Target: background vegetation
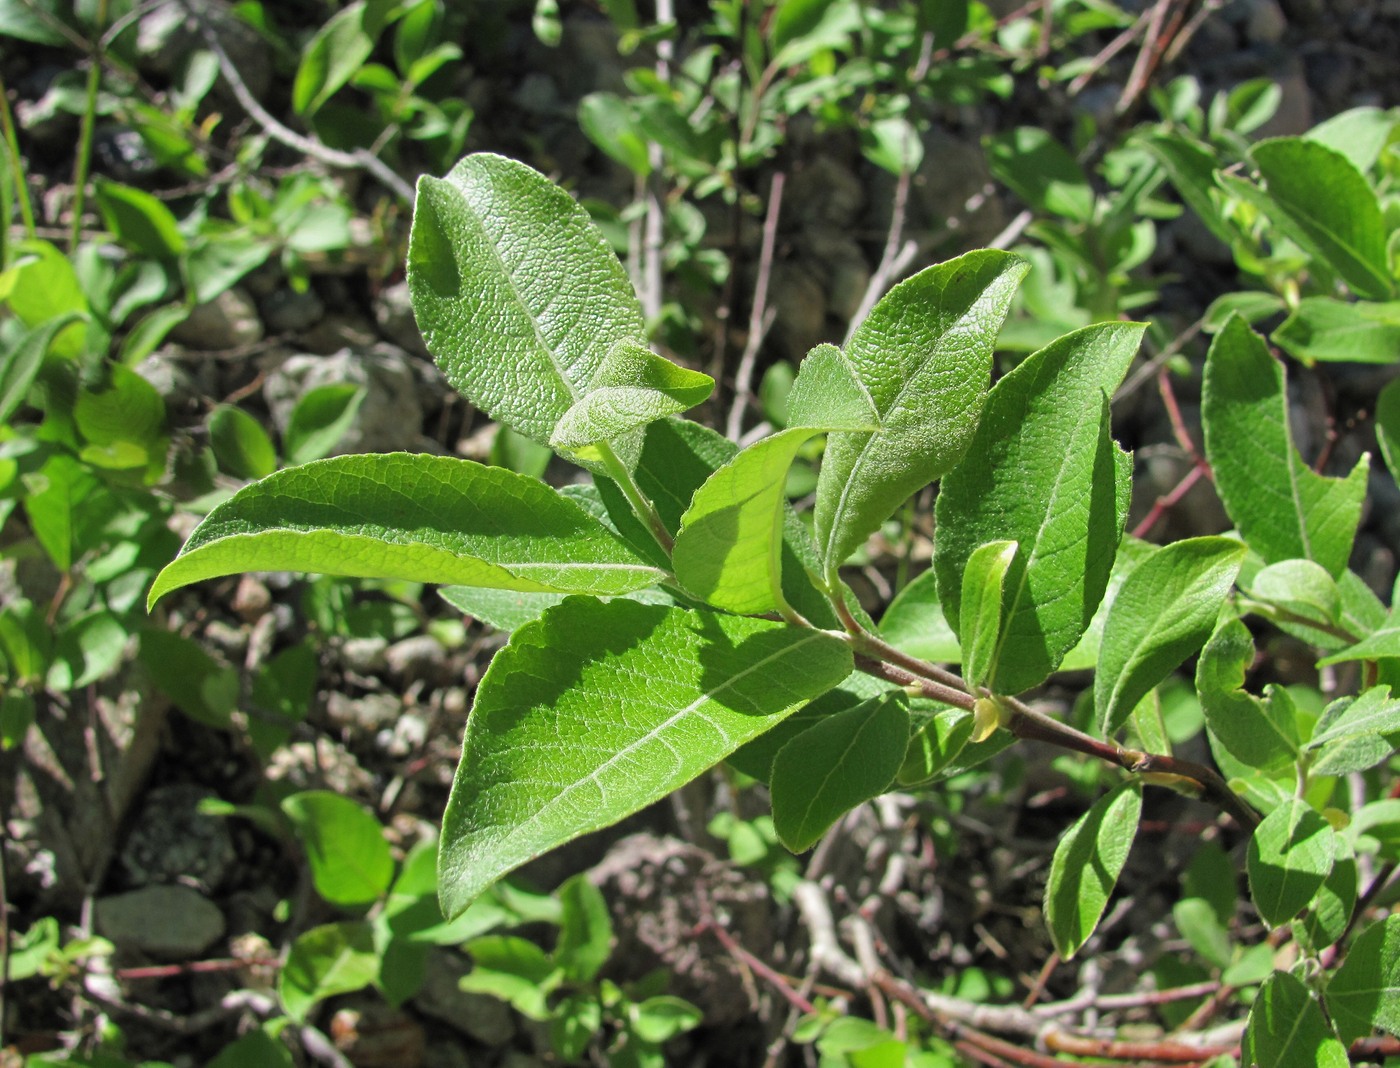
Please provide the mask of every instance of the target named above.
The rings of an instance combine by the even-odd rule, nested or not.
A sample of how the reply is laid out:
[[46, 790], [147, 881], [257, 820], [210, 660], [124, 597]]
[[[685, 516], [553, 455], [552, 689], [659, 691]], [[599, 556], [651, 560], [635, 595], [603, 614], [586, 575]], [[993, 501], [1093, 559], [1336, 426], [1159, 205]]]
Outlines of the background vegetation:
[[[1394, 604], [1399, 342], [1395, 4], [1238, 0], [856, 3], [570, 4], [363, 0], [351, 4], [0, 0], [0, 515], [4, 515], [0, 793], [4, 826], [4, 1057], [16, 1064], [1029, 1064], [1379, 1064], [1400, 1058], [1400, 928], [1392, 914], [1400, 849]], [[515, 593], [264, 572], [174, 591], [148, 614], [146, 594], [199, 520], [249, 482], [328, 455], [395, 450], [461, 456], [564, 486], [577, 472], [528, 435], [460, 402], [423, 345], [404, 276], [416, 181], [483, 149], [526, 162], [573, 193], [623, 260], [654, 347], [715, 385], [692, 415], [745, 445], [803, 421], [790, 405], [799, 361], [820, 342], [846, 342], [899, 279], [978, 247], [1012, 250], [1031, 264], [998, 338], [998, 375], [1069, 330], [1122, 319], [1147, 322], [1142, 351], [1113, 394], [1111, 436], [1134, 456], [1121, 562], [1235, 528], [1251, 550], [1223, 615], [1212, 601], [1149, 657], [1098, 638], [1023, 686], [1035, 711], [1093, 731], [1097, 686], [1135, 747], [1217, 767], [1230, 787], [1213, 805], [1137, 782], [1103, 760], [1022, 741], [956, 708], [931, 713], [890, 793], [852, 798], [808, 842], [769, 816], [764, 762], [733, 760], [612, 830], [576, 841], [510, 875], [449, 922], [437, 908], [436, 840], [469, 706], [492, 654], [543, 606]], [[939, 605], [931, 489], [922, 489], [858, 546], [842, 575], [889, 644], [922, 661], [959, 662], [963, 652]], [[804, 513], [817, 487], [821, 438], [794, 449], [785, 495]], [[1296, 492], [1286, 523], [1253, 495], [1279, 476]], [[1211, 342], [1252, 362], [1236, 384], [1205, 363]]]

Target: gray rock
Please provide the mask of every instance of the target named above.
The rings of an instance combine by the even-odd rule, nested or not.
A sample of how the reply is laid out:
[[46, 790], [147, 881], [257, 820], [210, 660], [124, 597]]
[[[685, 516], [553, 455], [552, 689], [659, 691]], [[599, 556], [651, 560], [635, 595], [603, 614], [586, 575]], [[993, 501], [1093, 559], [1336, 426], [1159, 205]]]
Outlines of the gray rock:
[[423, 984], [413, 1001], [419, 1011], [442, 1022], [492, 1048], [498, 1048], [509, 1042], [516, 1033], [512, 1010], [502, 1001], [485, 995], [461, 991], [459, 980], [470, 971], [470, 966], [460, 954], [447, 949], [433, 948], [427, 959]]
[[333, 451], [335, 455], [423, 448], [419, 436], [424, 416], [419, 394], [419, 377], [408, 354], [394, 346], [380, 342], [366, 349], [345, 348], [330, 356], [299, 355], [291, 357], [268, 375], [263, 393], [276, 427], [285, 434], [294, 405], [310, 389], [330, 383], [350, 383], [367, 386], [367, 393], [354, 422]]
[[826, 332], [826, 295], [821, 281], [803, 264], [783, 261], [774, 267], [768, 300], [776, 313], [773, 330], [773, 339], [778, 345], [780, 354], [795, 364], [817, 343], [831, 339]]
[[267, 329], [274, 333], [298, 333], [306, 330], [319, 321], [325, 313], [325, 306], [313, 288], [297, 291], [287, 285], [273, 290], [259, 302], [259, 309]]
[[361, 675], [375, 675], [384, 668], [386, 661], [387, 639], [380, 637], [349, 638], [339, 646], [339, 660], [344, 667]]
[[809, 231], [849, 228], [854, 224], [866, 202], [865, 184], [848, 168], [827, 156], [818, 156], [792, 172], [784, 198], [784, 215], [789, 216], [797, 227]]
[[394, 695], [386, 693], [371, 693], [352, 698], [339, 692], [331, 692], [327, 698], [326, 711], [329, 719], [338, 726], [370, 732], [376, 731], [397, 721], [403, 710], [402, 702]]
[[381, 290], [373, 302], [373, 311], [376, 323], [387, 340], [410, 352], [428, 358], [429, 353], [417, 324], [411, 304], [409, 287], [406, 281], [401, 281]]
[[399, 682], [410, 683], [416, 681], [436, 681], [442, 677], [446, 664], [445, 650], [440, 642], [429, 634], [419, 634], [397, 641], [387, 649], [385, 657], [389, 671]]
[[98, 932], [121, 948], [135, 950], [161, 959], [176, 960], [189, 959], [200, 955], [224, 935], [226, 928], [224, 917], [217, 907], [197, 891], [182, 885], [159, 885], [98, 899], [96, 903], [96, 925]]
[[197, 805], [214, 794], [204, 788], [193, 784], [179, 784], [151, 789], [131, 826], [118, 858], [129, 880], [136, 885], [194, 880], [213, 891], [224, 881], [236, 860], [236, 851], [225, 819], [200, 813]]
[[264, 335], [264, 328], [252, 299], [239, 287], [235, 286], [221, 293], [210, 301], [193, 308], [188, 317], [170, 332], [167, 340], [193, 349], [207, 351], [220, 351], [248, 346], [261, 341]]
[[1248, 4], [1249, 11], [1245, 23], [1245, 32], [1248, 40], [1253, 43], [1276, 44], [1281, 41], [1288, 27], [1288, 21], [1282, 9], [1275, 0], [1251, 0]]

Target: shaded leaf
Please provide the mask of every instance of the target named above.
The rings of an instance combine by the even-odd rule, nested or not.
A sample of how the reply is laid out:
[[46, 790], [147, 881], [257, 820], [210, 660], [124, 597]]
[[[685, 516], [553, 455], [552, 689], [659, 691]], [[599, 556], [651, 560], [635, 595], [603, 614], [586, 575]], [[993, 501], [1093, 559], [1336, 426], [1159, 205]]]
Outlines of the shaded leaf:
[[1288, 973], [1275, 971], [1264, 983], [1252, 1007], [1241, 1051], [1244, 1068], [1347, 1068], [1349, 1062], [1346, 1051], [1312, 995], [1299, 979]]
[[1273, 928], [1288, 923], [1313, 900], [1331, 869], [1335, 854], [1335, 835], [1329, 824], [1314, 810], [1301, 800], [1289, 799], [1273, 810], [1254, 831], [1247, 854], [1247, 868], [1252, 898], [1262, 918]]
[[1364, 930], [1351, 945], [1341, 965], [1331, 977], [1326, 988], [1326, 1002], [1343, 1042], [1349, 1043], [1378, 1029], [1400, 1037], [1400, 915], [1392, 914]]
[[1326, 361], [1384, 364], [1400, 362], [1400, 302], [1346, 302], [1323, 296], [1303, 298], [1287, 318], [1271, 335], [1273, 341], [1295, 358], [1305, 362]]
[[1245, 674], [1254, 661], [1255, 645], [1248, 629], [1239, 619], [1229, 619], [1219, 626], [1204, 647], [1197, 664], [1196, 685], [1207, 724], [1215, 738], [1235, 757], [1251, 767], [1266, 771], [1282, 767], [1297, 757], [1299, 751], [1296, 725], [1269, 702], [1244, 691]]
[[375, 948], [371, 926], [364, 922], [343, 922], [316, 927], [298, 936], [292, 944], [278, 978], [278, 992], [288, 1016], [297, 1021], [303, 1021], [318, 1002], [332, 996], [362, 989], [373, 983], [379, 972], [379, 956]]
[[1141, 809], [1141, 789], [1137, 780], [1126, 780], [1101, 798], [1074, 825], [1057, 844], [1049, 873], [1045, 903], [1046, 918], [1057, 952], [1066, 960], [1072, 958], [1092, 934], [1125, 863], [1137, 830]]

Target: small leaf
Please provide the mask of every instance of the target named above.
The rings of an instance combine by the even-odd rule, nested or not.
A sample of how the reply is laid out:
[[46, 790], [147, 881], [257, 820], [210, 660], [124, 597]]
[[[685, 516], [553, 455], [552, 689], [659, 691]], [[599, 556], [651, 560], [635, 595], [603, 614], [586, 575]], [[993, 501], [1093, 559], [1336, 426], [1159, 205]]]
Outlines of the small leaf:
[[1106, 589], [1129, 504], [1131, 469], [1128, 457], [1111, 439], [1107, 396], [1117, 388], [1136, 352], [1144, 329], [1140, 324], [1111, 323], [1087, 327], [1062, 337], [1034, 354], [999, 381], [992, 392], [965, 459], [942, 481], [936, 507], [935, 569], [942, 599], [953, 623], [960, 608], [959, 586], [969, 555], [979, 544], [1004, 539], [1020, 543], [1019, 562], [1008, 583], [1000, 645], [1015, 655], [998, 655], [996, 673], [988, 684], [1001, 693], [1018, 693], [1043, 682], [1084, 634]]
[[156, 260], [173, 261], [184, 254], [187, 247], [185, 238], [173, 213], [164, 203], [149, 193], [123, 184], [99, 178], [95, 184], [95, 196], [105, 224], [119, 244], [132, 251]]
[[1255, 647], [1248, 628], [1238, 619], [1229, 619], [1219, 626], [1206, 644], [1197, 663], [1196, 686], [1206, 721], [1213, 735], [1232, 755], [1252, 768], [1268, 771], [1283, 767], [1296, 758], [1299, 751], [1296, 725], [1269, 703], [1243, 690], [1245, 674], [1254, 661]]
[[349, 576], [489, 586], [528, 592], [584, 591], [596, 594], [618, 594], [654, 583], [661, 573], [641, 562], [592, 517], [542, 483], [508, 471], [454, 458], [395, 453], [333, 458], [282, 471], [241, 490], [206, 516], [175, 560], [159, 574], [148, 598], [151, 605], [168, 591], [207, 578], [250, 570], [295, 570]]
[[1045, 908], [1047, 922], [1057, 951], [1066, 960], [1073, 957], [1093, 933], [1125, 863], [1137, 830], [1141, 809], [1141, 790], [1136, 780], [1126, 780], [1096, 802], [1059, 841], [1052, 860], [1046, 891]]
[[398, 0], [357, 0], [338, 11], [317, 32], [305, 48], [295, 76], [292, 93], [293, 108], [301, 116], [310, 117], [354, 75], [369, 58], [382, 31], [399, 12]]
[[1349, 1068], [1347, 1052], [1312, 995], [1299, 979], [1288, 973], [1276, 971], [1264, 983], [1252, 1007], [1241, 1051], [1243, 1068]]
[[465, 947], [474, 960], [473, 970], [459, 981], [459, 988], [468, 993], [485, 994], [505, 1001], [528, 1019], [542, 1021], [551, 1018], [547, 999], [563, 978], [563, 973], [539, 945], [520, 937], [503, 935], [489, 935], [469, 941]]
[[1392, 364], [1400, 361], [1400, 302], [1346, 302], [1323, 296], [1302, 298], [1284, 322], [1271, 335], [1273, 341], [1295, 358], [1306, 363], [1317, 361], [1333, 361], [1378, 364]]
[[1358, 899], [1358, 868], [1353, 851], [1344, 838], [1337, 836], [1335, 840], [1336, 853], [1333, 866], [1302, 921], [1312, 950], [1320, 950], [1334, 944], [1346, 933]]
[[69, 313], [50, 320], [27, 332], [17, 344], [7, 345], [6, 350], [0, 357], [0, 425], [7, 425], [11, 416], [25, 400], [31, 387], [56, 336], [69, 325], [80, 320], [78, 315]]
[[525, 165], [495, 155], [477, 154], [462, 159], [444, 179], [420, 178], [408, 256], [408, 280], [415, 313], [427, 344], [451, 384], [494, 419], [547, 446], [559, 420], [586, 393], [594, 375], [616, 343], [646, 337], [641, 309], [624, 269], [584, 209], [562, 189]]
[[375, 900], [388, 890], [393, 874], [393, 859], [378, 820], [354, 801], [329, 791], [304, 791], [285, 798], [280, 806], [291, 821], [305, 850], [317, 893], [329, 903], [344, 906], [365, 905]]
[[975, 718], [964, 709], [950, 708], [934, 712], [911, 738], [896, 780], [903, 788], [932, 782], [951, 766], [971, 740]]
[[1265, 182], [1269, 199], [1277, 206], [1274, 221], [1287, 223], [1290, 235], [1329, 264], [1359, 296], [1380, 300], [1393, 296], [1395, 287], [1389, 273], [1386, 241], [1388, 230], [1376, 193], [1347, 157], [1320, 143], [1299, 138], [1277, 138], [1256, 144], [1250, 153]]
[[583, 97], [578, 106], [578, 123], [586, 137], [598, 148], [637, 176], [646, 177], [651, 173], [649, 143], [642, 131], [639, 117], [632, 102], [611, 92], [594, 92]]
[[826, 634], [748, 618], [643, 605], [622, 599], [603, 603], [573, 597], [513, 634], [507, 648], [496, 654], [478, 689], [444, 821], [439, 864], [443, 914], [453, 918], [495, 879], [554, 846], [610, 824], [669, 794], [849, 675], [854, 663], [846, 643]]
[[1247, 866], [1251, 895], [1261, 916], [1269, 926], [1276, 927], [1289, 922], [1312, 901], [1331, 870], [1335, 854], [1335, 835], [1329, 824], [1306, 803], [1291, 798], [1275, 808], [1253, 832], [1247, 856]]
[[1016, 193], [1033, 209], [1081, 223], [1088, 223], [1093, 215], [1094, 195], [1084, 171], [1072, 155], [1045, 130], [1034, 127], [1020, 127], [1014, 130], [984, 139], [989, 166], [993, 175]]
[[1245, 547], [1236, 541], [1216, 536], [1178, 541], [1156, 551], [1130, 573], [1118, 593], [1107, 617], [1094, 693], [1096, 716], [1105, 737], [1118, 730], [1141, 698], [1200, 647], [1212, 633], [1217, 618], [1246, 554]]
[[1303, 135], [1307, 140], [1320, 143], [1347, 157], [1357, 170], [1364, 173], [1374, 167], [1396, 127], [1397, 119], [1392, 111], [1370, 106], [1351, 108], [1320, 123], [1309, 130]]
[[618, 438], [660, 418], [682, 412], [702, 402], [710, 395], [714, 383], [710, 376], [681, 367], [652, 352], [640, 342], [628, 339], [618, 342], [610, 351], [589, 384], [587, 394], [570, 406], [555, 426], [549, 443], [552, 448], [577, 452], [597, 443]]
[[960, 631], [963, 648], [963, 674], [969, 685], [975, 689], [990, 684], [989, 680], [995, 676], [1003, 624], [1003, 599], [1007, 576], [1017, 556], [1018, 545], [1016, 541], [991, 541], [977, 548], [968, 558], [962, 581]]
[[881, 618], [879, 628], [882, 637], [901, 651], [924, 660], [943, 663], [959, 663], [962, 656], [957, 636], [947, 622], [939, 599], [935, 572], [929, 569], [913, 580], [898, 593]]
[[197, 722], [220, 729], [227, 729], [231, 724], [231, 716], [238, 703], [239, 679], [235, 670], [214, 660], [193, 640], [172, 632], [147, 630], [140, 635], [140, 659], [156, 685], [184, 713]]
[[666, 1043], [678, 1035], [694, 1029], [703, 1022], [703, 1013], [695, 1006], [680, 998], [667, 995], [646, 998], [635, 1006], [630, 1026], [632, 1031], [644, 1041], [658, 1045]]
[[1364, 930], [1351, 945], [1341, 965], [1332, 976], [1326, 987], [1326, 1002], [1342, 1041], [1348, 1044], [1378, 1029], [1400, 1037], [1400, 915], [1392, 914]]
[[827, 718], [797, 736], [779, 751], [773, 764], [770, 786], [775, 831], [785, 846], [796, 853], [810, 849], [835, 822], [850, 809], [885, 792], [898, 772], [909, 742], [909, 718], [902, 695], [892, 694], [863, 703]]
[[1142, 143], [1161, 164], [1179, 195], [1216, 238], [1226, 246], [1232, 246], [1238, 238], [1232, 226], [1225, 218], [1217, 200], [1217, 188], [1215, 180], [1216, 157], [1214, 153], [1198, 142], [1187, 137], [1164, 133], [1157, 133], [1143, 138]]
[[1246, 585], [1247, 592], [1255, 599], [1285, 610], [1312, 622], [1327, 625], [1341, 623], [1342, 599], [1337, 583], [1325, 569], [1309, 560], [1287, 560], [1266, 566], [1255, 574]]
[[872, 402], [882, 430], [831, 433], [820, 474], [814, 515], [823, 576], [834, 588], [839, 566], [911, 493], [948, 472], [964, 455], [982, 409], [996, 332], [1007, 313], [1015, 287], [1028, 268], [1023, 260], [1000, 251], [982, 250], [925, 270], [891, 289], [856, 330], [845, 353]]
[[1307, 749], [1316, 749], [1336, 740], [1368, 735], [1400, 733], [1400, 700], [1391, 699], [1389, 686], [1375, 686], [1367, 689], [1357, 697], [1340, 699], [1327, 707], [1307, 745]]
[[1293, 446], [1289, 428], [1282, 366], [1270, 355], [1264, 342], [1240, 318], [1232, 319], [1211, 345], [1206, 362], [1202, 406], [1206, 451], [1222, 503], [1249, 546], [1270, 563], [1291, 559], [1311, 559], [1338, 577], [1347, 566], [1366, 488], [1368, 465], [1365, 456], [1345, 479], [1323, 477], [1311, 471]]
[[611, 954], [615, 941], [607, 904], [600, 890], [588, 880], [585, 873], [570, 878], [558, 890], [561, 910], [560, 930], [554, 953], [554, 961], [565, 973], [567, 977], [578, 983], [587, 983], [595, 978]]
[[297, 1021], [304, 1021], [315, 1004], [329, 997], [362, 989], [372, 984], [379, 973], [379, 956], [375, 949], [371, 925], [364, 922], [343, 922], [316, 927], [298, 936], [292, 945], [278, 979], [278, 992], [288, 1016]]
[[366, 388], [350, 383], [329, 383], [309, 390], [295, 403], [289, 418], [284, 441], [287, 465], [301, 465], [327, 456], [351, 428], [367, 395]]
[[237, 478], [252, 480], [264, 477], [274, 472], [278, 466], [275, 447], [261, 423], [246, 411], [230, 405], [221, 405], [216, 407], [209, 417], [210, 444], [221, 469]]

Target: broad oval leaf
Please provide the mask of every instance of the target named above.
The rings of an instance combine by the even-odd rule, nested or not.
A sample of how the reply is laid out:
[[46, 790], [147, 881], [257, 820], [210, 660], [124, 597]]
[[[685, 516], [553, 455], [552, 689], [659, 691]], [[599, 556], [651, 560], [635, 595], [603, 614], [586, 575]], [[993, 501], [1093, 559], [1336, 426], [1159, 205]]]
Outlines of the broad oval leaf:
[[1141, 324], [1110, 323], [1082, 328], [1037, 351], [995, 385], [965, 459], [943, 480], [936, 506], [935, 572], [950, 621], [959, 618], [963, 572], [974, 548], [991, 540], [1017, 540], [1021, 559], [1008, 584], [1000, 644], [1015, 654], [996, 657], [997, 669], [988, 684], [1001, 693], [1019, 693], [1044, 681], [1083, 636], [1107, 587], [1128, 506], [1132, 479], [1128, 458], [1110, 437], [1107, 398], [1117, 388], [1137, 351], [1144, 328]]
[[1102, 797], [1077, 821], [1056, 847], [1047, 883], [1045, 909], [1047, 922], [1057, 951], [1066, 960], [1074, 956], [1093, 932], [1125, 863], [1136, 834], [1141, 811], [1141, 787], [1136, 779], [1128, 779]]
[[440, 896], [445, 916], [455, 917], [487, 886], [522, 863], [580, 835], [607, 826], [668, 794], [776, 724], [806, 701], [835, 686], [851, 672], [854, 661], [847, 645], [831, 635], [750, 618], [616, 601], [571, 598], [519, 630], [492, 661], [478, 689], [446, 813], [439, 853]]
[[478, 585], [529, 592], [586, 592], [600, 595], [619, 594], [654, 584], [664, 573], [642, 562], [596, 520], [538, 480], [456, 458], [396, 453], [331, 458], [277, 473], [248, 486], [209, 513], [174, 560], [157, 577], [147, 600], [150, 606], [169, 591], [202, 579], [252, 570], [294, 570], [354, 577], [394, 578], [448, 584]]
[[1312, 995], [1301, 981], [1289, 973], [1275, 971], [1261, 988], [1252, 1008], [1241, 1048], [1242, 1062], [1245, 1068], [1346, 1068], [1350, 1063], [1347, 1052]]
[[526, 165], [495, 155], [477, 154], [462, 159], [444, 179], [420, 178], [408, 253], [407, 275], [414, 311], [428, 347], [452, 385], [493, 418], [541, 444], [548, 445], [559, 419], [588, 392], [594, 375], [616, 342], [646, 338], [641, 309], [624, 269], [584, 209], [569, 194]]
[[358, 921], [322, 925], [299, 935], [293, 943], [278, 978], [278, 993], [289, 1017], [302, 1022], [316, 1003], [329, 997], [362, 989], [374, 982], [379, 972], [381, 954], [375, 949], [373, 932], [369, 922]]
[[357, 803], [332, 791], [303, 791], [285, 798], [280, 806], [294, 826], [305, 851], [317, 893], [331, 904], [346, 906], [367, 905], [388, 891], [393, 876], [394, 863], [379, 821]]
[[878, 697], [823, 719], [785, 744], [773, 760], [770, 783], [774, 829], [787, 849], [799, 853], [811, 848], [841, 816], [852, 808], [887, 791], [899, 770], [909, 743], [910, 722], [903, 695], [899, 691]]
[[1196, 686], [1203, 712], [1212, 734], [1232, 755], [1252, 768], [1268, 771], [1283, 767], [1298, 756], [1299, 748], [1296, 726], [1271, 703], [1244, 691], [1245, 674], [1255, 658], [1255, 645], [1248, 629], [1239, 619], [1228, 619], [1217, 628], [1201, 651], [1196, 670]]
[[1369, 462], [1365, 456], [1345, 479], [1325, 477], [1310, 470], [1293, 445], [1288, 420], [1283, 366], [1270, 355], [1264, 341], [1237, 317], [1230, 320], [1209, 348], [1204, 375], [1202, 413], [1206, 453], [1221, 501], [1247, 543], [1269, 563], [1296, 558], [1313, 560], [1337, 578], [1347, 566], [1365, 494]]
[[1367, 928], [1351, 945], [1342, 964], [1329, 980], [1326, 990], [1326, 1002], [1343, 1042], [1349, 1043], [1378, 1029], [1400, 1037], [1400, 915], [1393, 914]]
[[838, 567], [911, 493], [948, 472], [963, 456], [981, 414], [996, 334], [1007, 313], [1016, 287], [1028, 268], [1026, 261], [1001, 251], [981, 250], [925, 270], [891, 289], [854, 333], [846, 350], [847, 358], [874, 405], [881, 431], [844, 431], [830, 435], [818, 482], [815, 521], [823, 575], [834, 589]]
[[1096, 716], [1105, 737], [1118, 729], [1145, 695], [1207, 640], [1247, 552], [1243, 544], [1220, 536], [1181, 540], [1157, 550], [1128, 574], [1106, 618], [1094, 693]]
[[1247, 870], [1252, 898], [1261, 916], [1269, 926], [1276, 927], [1289, 922], [1312, 901], [1331, 871], [1336, 851], [1334, 831], [1324, 818], [1303, 801], [1288, 799], [1272, 811], [1253, 832], [1247, 855]]

